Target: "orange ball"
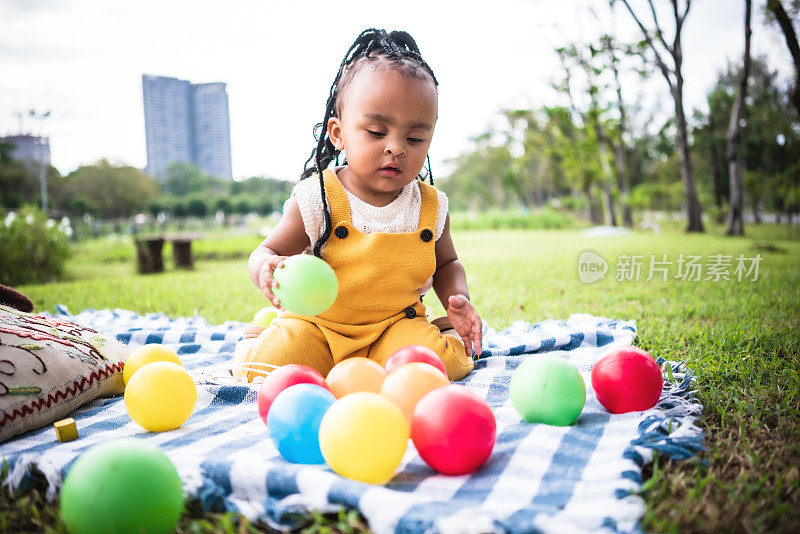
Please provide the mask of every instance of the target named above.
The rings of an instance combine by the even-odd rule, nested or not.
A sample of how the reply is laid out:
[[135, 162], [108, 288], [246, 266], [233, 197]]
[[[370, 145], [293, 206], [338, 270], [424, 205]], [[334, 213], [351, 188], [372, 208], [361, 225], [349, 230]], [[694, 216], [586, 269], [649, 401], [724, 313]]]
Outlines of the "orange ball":
[[427, 363], [415, 362], [402, 365], [391, 372], [384, 381], [380, 391], [381, 395], [387, 398], [399, 407], [409, 425], [411, 424], [414, 409], [419, 401], [432, 390], [449, 385], [449, 381], [438, 369]]
[[329, 389], [337, 398], [356, 392], [368, 392], [379, 393], [387, 373], [380, 364], [373, 360], [363, 357], [351, 357], [340, 362], [331, 369], [326, 378]]

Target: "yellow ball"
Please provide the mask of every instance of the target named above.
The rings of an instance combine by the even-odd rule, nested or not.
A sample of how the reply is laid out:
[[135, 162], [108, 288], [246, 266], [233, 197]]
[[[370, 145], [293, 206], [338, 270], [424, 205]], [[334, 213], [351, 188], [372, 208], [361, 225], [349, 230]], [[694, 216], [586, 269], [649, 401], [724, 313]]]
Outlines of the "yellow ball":
[[135, 422], [147, 430], [154, 432], [168, 431], [179, 427], [192, 415], [197, 399], [197, 389], [193, 380], [183, 367], [171, 362], [160, 361], [145, 365], [131, 377], [124, 394], [124, 402], [129, 415]]
[[383, 484], [391, 479], [405, 452], [409, 436], [409, 429], [401, 410], [387, 399], [375, 393], [367, 392], [357, 392], [345, 396], [333, 403], [324, 416], [319, 429], [319, 441], [322, 454], [327, 463], [336, 473], [348, 478], [372, 484]]
[[169, 348], [159, 344], [147, 344], [139, 347], [132, 352], [126, 360], [123, 370], [123, 380], [126, 385], [135, 372], [144, 365], [158, 361], [166, 361], [174, 363], [178, 365], [183, 365], [176, 352]]

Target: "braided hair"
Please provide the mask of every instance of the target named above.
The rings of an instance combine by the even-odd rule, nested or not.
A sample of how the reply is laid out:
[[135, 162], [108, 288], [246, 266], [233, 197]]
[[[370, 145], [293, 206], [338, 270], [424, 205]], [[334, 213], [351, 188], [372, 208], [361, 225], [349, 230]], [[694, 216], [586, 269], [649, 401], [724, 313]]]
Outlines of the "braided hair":
[[[317, 143], [305, 163], [301, 179], [317, 174], [319, 181], [322, 200], [324, 219], [323, 231], [313, 246], [313, 254], [320, 258], [322, 247], [330, 236], [332, 229], [332, 221], [328, 209], [322, 171], [334, 160], [338, 165], [340, 152], [332, 143], [327, 133], [327, 122], [334, 116], [339, 117], [342, 109], [344, 91], [361, 67], [368, 64], [388, 63], [415, 78], [425, 79], [429, 76], [435, 86], [439, 85], [432, 70], [422, 57], [414, 39], [406, 31], [393, 31], [389, 33], [381, 29], [368, 29], [362, 31], [347, 51], [331, 86], [326, 105], [323, 121], [315, 125], [313, 131]], [[427, 156], [427, 175], [432, 185], [433, 179], [430, 167], [430, 158]]]

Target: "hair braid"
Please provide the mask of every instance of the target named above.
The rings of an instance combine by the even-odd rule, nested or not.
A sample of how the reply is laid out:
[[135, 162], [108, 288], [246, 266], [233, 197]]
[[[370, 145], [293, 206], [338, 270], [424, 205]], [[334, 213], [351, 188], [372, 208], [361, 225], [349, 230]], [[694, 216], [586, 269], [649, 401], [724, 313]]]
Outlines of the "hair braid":
[[[312, 130], [316, 143], [304, 165], [300, 179], [304, 179], [316, 173], [319, 180], [324, 219], [323, 231], [313, 246], [313, 255], [321, 257], [321, 248], [328, 240], [332, 231], [332, 221], [324, 185], [323, 172], [334, 160], [338, 163], [340, 152], [332, 143], [327, 133], [327, 124], [330, 119], [342, 111], [336, 106], [342, 90], [354, 73], [352, 67], [364, 60], [371, 60], [378, 57], [386, 57], [390, 62], [409, 67], [421, 67], [431, 78], [435, 86], [439, 86], [431, 67], [423, 60], [415, 40], [406, 31], [393, 31], [389, 33], [381, 29], [370, 28], [362, 31], [349, 48], [342, 61], [332, 84], [326, 102], [325, 113], [322, 122], [316, 124]], [[429, 156], [426, 156], [427, 174], [432, 185], [433, 181]], [[342, 80], [346, 74], [351, 75], [349, 79]]]

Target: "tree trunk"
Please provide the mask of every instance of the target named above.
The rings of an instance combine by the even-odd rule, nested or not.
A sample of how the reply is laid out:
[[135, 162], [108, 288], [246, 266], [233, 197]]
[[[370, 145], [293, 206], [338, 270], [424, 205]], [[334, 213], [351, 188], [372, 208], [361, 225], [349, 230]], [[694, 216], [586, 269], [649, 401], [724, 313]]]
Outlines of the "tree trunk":
[[795, 81], [793, 86], [790, 90], [790, 99], [800, 116], [800, 46], [790, 18], [779, 0], [767, 0], [767, 7], [774, 15], [784, 34], [787, 46], [792, 57], [795, 71]]
[[[682, 27], [691, 5], [691, 0], [687, 0], [682, 15], [680, 12], [677, 0], [672, 0], [673, 11], [675, 19], [675, 35], [672, 46], [668, 45], [664, 39], [652, 0], [648, 0], [653, 16], [655, 27], [655, 31], [652, 36], [631, 7], [628, 0], [621, 0], [641, 30], [647, 43], [655, 55], [656, 63], [663, 76], [668, 83], [675, 107], [677, 138], [681, 167], [681, 173], [685, 191], [685, 201], [688, 219], [687, 232], [703, 232], [702, 213], [702, 208], [697, 195], [696, 186], [688, 139], [688, 128], [683, 106], [682, 48], [681, 43], [681, 37]], [[674, 65], [671, 69], [663, 60], [662, 54], [654, 41], [654, 36], [672, 58]]]
[[746, 9], [745, 18], [745, 46], [742, 71], [737, 94], [732, 111], [727, 136], [727, 158], [729, 167], [730, 193], [730, 209], [726, 235], [744, 235], [744, 203], [743, 168], [741, 154], [742, 117], [747, 92], [750, 64], [750, 47], [751, 31], [750, 27], [751, 13], [751, 0], [745, 0]]
[[622, 88], [619, 75], [618, 62], [617, 58], [612, 47], [609, 45], [609, 50], [612, 70], [615, 82], [615, 89], [617, 97], [617, 105], [619, 112], [619, 137], [618, 142], [610, 144], [614, 158], [619, 190], [620, 190], [620, 203], [622, 204], [623, 224], [629, 228], [633, 228], [632, 210], [629, 205], [629, 200], [630, 188], [626, 160], [627, 152], [625, 142], [625, 134], [627, 130], [626, 109], [622, 95]]
[[697, 193], [695, 180], [688, 139], [688, 128], [683, 110], [682, 95], [674, 95], [676, 111], [676, 120], [678, 144], [681, 167], [681, 174], [685, 192], [685, 199], [688, 221], [686, 232], [704, 232], [702, 220], [702, 208]]
[[620, 202], [622, 206], [623, 222], [624, 226], [631, 228], [633, 227], [632, 211], [628, 203], [630, 191], [629, 178], [627, 172], [625, 161], [625, 149], [622, 139], [620, 142], [613, 145], [613, 152], [620, 193]]
[[762, 220], [758, 202], [754, 202], [752, 205], [753, 214], [754, 220], [754, 224], [759, 225], [757, 224], [761, 224]]
[[715, 204], [717, 208], [716, 223], [722, 223], [724, 218], [722, 211], [723, 207], [723, 198], [721, 168], [719, 160], [719, 156], [714, 139], [714, 134], [716, 130], [715, 122], [713, 118], [713, 114], [709, 113], [709, 126], [711, 134], [710, 153], [710, 162]]
[[609, 181], [604, 181], [603, 184], [604, 193], [606, 201], [606, 207], [608, 211], [611, 226], [615, 227], [618, 225], [616, 216], [613, 196], [610, 185]]
[[613, 196], [611, 189], [612, 173], [608, 163], [608, 159], [607, 150], [605, 144], [600, 143], [599, 148], [602, 169], [604, 174], [602, 184], [606, 204], [606, 208], [608, 212], [611, 226], [617, 227], [617, 221]]
[[598, 225], [602, 224], [603, 220], [599, 204], [596, 199], [591, 190], [591, 181], [585, 178], [583, 179], [583, 191], [588, 203], [588, 216], [591, 224]]

